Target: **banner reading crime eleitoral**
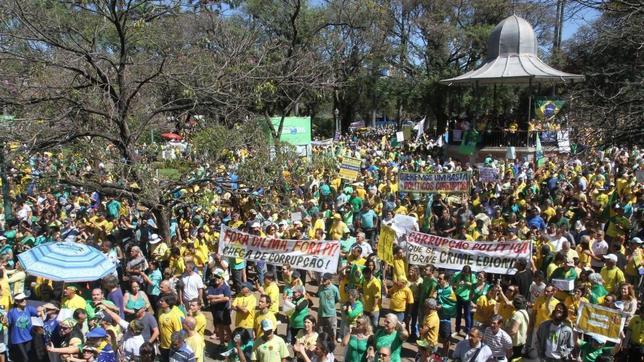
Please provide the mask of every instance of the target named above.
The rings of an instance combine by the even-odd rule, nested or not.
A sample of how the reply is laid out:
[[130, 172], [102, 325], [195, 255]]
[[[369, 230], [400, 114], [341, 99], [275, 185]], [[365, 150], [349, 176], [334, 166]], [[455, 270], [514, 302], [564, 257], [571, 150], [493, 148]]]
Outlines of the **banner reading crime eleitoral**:
[[339, 241], [313, 240], [291, 240], [263, 237], [242, 232], [222, 225], [219, 243], [219, 253], [224, 256], [244, 259], [250, 261], [263, 261], [269, 264], [283, 265], [288, 264], [294, 268], [319, 272], [325, 272], [336, 273], [340, 249]]
[[417, 232], [412, 232], [407, 235], [408, 251], [408, 260], [410, 264], [423, 265], [431, 264], [439, 268], [455, 270], [462, 270], [463, 266], [469, 265], [474, 272], [482, 271], [500, 274], [515, 274], [517, 270], [514, 265], [515, 261], [522, 259], [528, 260], [531, 256], [531, 241], [502, 242], [486, 241], [474, 241], [458, 240]]

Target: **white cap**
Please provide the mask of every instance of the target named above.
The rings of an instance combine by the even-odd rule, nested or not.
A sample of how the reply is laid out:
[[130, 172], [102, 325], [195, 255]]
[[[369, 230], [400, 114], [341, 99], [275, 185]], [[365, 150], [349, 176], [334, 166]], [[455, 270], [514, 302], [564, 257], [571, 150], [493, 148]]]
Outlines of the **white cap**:
[[20, 300], [27, 299], [26, 295], [23, 293], [19, 293], [13, 296], [14, 300]]
[[617, 256], [614, 254], [608, 254], [602, 257], [605, 258], [603, 259], [610, 260], [616, 263], [618, 260]]
[[251, 228], [257, 228], [261, 227], [260, 223], [258, 222], [254, 222], [251, 224]]
[[149, 238], [149, 243], [151, 244], [155, 244], [159, 243], [162, 239], [161, 238], [158, 234], [151, 234]]

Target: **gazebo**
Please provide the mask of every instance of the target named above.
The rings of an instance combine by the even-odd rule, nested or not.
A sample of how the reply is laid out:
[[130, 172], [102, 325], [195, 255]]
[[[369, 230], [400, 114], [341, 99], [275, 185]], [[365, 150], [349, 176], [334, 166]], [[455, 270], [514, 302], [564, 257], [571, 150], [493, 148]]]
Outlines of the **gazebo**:
[[560, 71], [549, 66], [540, 59], [537, 54], [538, 42], [532, 26], [524, 19], [516, 15], [512, 15], [499, 23], [492, 32], [487, 43], [487, 56], [484, 63], [476, 69], [456, 77], [442, 80], [440, 82], [449, 86], [458, 85], [526, 84], [530, 85], [534, 84], [572, 82], [579, 82], [584, 80], [584, 76]]
[[[531, 116], [533, 86], [552, 85], [563, 83], [583, 82], [584, 75], [566, 73], [549, 66], [538, 57], [538, 41], [532, 26], [524, 19], [516, 15], [511, 15], [499, 23], [493, 30], [487, 41], [487, 52], [485, 60], [480, 66], [473, 70], [456, 77], [441, 80], [440, 83], [450, 86], [473, 86], [477, 89], [476, 94], [480, 94], [478, 90], [479, 86], [494, 86], [494, 99], [496, 99], [496, 85], [515, 85], [528, 87], [528, 123]], [[529, 132], [525, 131], [527, 135], [526, 145], [529, 149]], [[519, 139], [514, 134], [513, 139]], [[500, 137], [505, 139], [505, 135]]]

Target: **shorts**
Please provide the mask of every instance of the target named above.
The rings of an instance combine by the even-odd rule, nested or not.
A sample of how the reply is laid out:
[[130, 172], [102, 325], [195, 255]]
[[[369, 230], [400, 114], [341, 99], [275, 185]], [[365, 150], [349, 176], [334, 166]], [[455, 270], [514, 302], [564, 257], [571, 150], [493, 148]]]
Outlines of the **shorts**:
[[7, 350], [7, 345], [4, 343], [0, 343], [0, 353], [5, 353]]
[[451, 336], [451, 321], [449, 320], [440, 320], [439, 329], [439, 338], [445, 340], [445, 339], [449, 339]]
[[231, 320], [230, 311], [222, 311], [216, 310], [218, 311], [212, 311], [213, 320], [213, 324], [218, 325], [225, 325], [229, 326], [232, 322]]

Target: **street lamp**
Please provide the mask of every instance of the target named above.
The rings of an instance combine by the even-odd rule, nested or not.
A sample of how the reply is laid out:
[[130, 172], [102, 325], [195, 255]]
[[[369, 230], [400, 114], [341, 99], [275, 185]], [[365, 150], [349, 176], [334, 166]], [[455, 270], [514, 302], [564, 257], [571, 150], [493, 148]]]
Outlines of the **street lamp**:
[[339, 110], [336, 108], [335, 107], [334, 113], [335, 129], [335, 133], [334, 138], [339, 139], [341, 131], [339, 115]]

